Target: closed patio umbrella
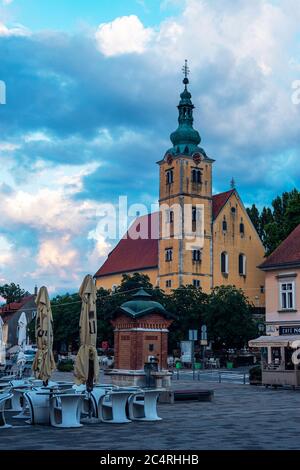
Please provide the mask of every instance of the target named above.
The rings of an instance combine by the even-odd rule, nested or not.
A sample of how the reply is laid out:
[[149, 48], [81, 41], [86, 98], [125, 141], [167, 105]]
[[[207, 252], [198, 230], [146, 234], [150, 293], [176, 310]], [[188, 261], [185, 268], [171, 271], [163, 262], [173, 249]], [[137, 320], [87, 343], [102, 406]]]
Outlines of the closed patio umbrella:
[[18, 323], [18, 343], [19, 347], [23, 350], [25, 348], [27, 339], [27, 318], [25, 312], [22, 312], [22, 313], [19, 318]]
[[35, 374], [35, 377], [43, 381], [44, 385], [48, 385], [48, 382], [55, 367], [55, 363], [52, 350], [53, 344], [53, 321], [50, 301], [47, 289], [46, 287], [41, 287], [38, 293], [36, 300], [37, 307], [36, 326], [35, 330], [36, 332], [37, 351], [32, 368]]
[[5, 356], [5, 352], [4, 337], [4, 333], [3, 329], [4, 323], [1, 316], [0, 317], [0, 364], [4, 364], [5, 362], [6, 357]]
[[86, 384], [88, 392], [93, 389], [93, 384], [98, 381], [99, 369], [99, 365], [96, 347], [97, 333], [96, 297], [97, 291], [93, 279], [91, 275], [87, 275], [84, 279], [79, 291], [79, 294], [82, 300], [81, 314], [79, 326], [80, 330], [80, 348], [76, 358], [74, 372], [76, 384]]

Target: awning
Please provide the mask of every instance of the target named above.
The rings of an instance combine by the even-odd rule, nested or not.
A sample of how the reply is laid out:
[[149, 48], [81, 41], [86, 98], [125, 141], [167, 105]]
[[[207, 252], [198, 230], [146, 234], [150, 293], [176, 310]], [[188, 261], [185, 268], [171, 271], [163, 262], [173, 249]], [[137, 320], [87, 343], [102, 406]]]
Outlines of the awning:
[[249, 347], [261, 348], [266, 347], [284, 347], [291, 346], [294, 341], [300, 341], [300, 335], [295, 335], [287, 336], [289, 335], [285, 336], [262, 336], [258, 338], [249, 341], [248, 343]]

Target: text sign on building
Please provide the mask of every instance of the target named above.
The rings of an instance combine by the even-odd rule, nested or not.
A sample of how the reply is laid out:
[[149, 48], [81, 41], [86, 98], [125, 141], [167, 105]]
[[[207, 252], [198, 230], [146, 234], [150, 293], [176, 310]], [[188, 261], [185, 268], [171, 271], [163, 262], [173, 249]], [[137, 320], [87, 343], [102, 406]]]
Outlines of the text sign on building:
[[189, 341], [197, 341], [198, 339], [198, 331], [196, 330], [189, 330]]
[[279, 329], [279, 335], [300, 335], [300, 326], [280, 326]]
[[[207, 326], [206, 325], [202, 325], [201, 330], [201, 341], [202, 341], [206, 342], [207, 345]], [[202, 343], [200, 343], [204, 345], [206, 344]]]

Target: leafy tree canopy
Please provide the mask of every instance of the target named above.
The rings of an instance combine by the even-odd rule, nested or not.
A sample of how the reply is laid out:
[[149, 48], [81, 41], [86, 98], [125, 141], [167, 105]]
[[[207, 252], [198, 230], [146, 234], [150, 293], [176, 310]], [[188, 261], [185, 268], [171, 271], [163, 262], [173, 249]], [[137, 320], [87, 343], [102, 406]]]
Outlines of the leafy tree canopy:
[[19, 284], [12, 283], [10, 284], [5, 284], [2, 286], [0, 286], [0, 296], [4, 298], [6, 300], [7, 304], [14, 302], [20, 302], [21, 299], [29, 295], [30, 295], [30, 293], [21, 288]]
[[234, 286], [221, 286], [213, 289], [212, 293], [208, 297], [207, 308], [205, 309], [204, 320], [207, 326], [209, 339], [214, 341], [214, 349], [240, 348], [247, 344], [248, 340], [254, 338], [257, 333], [256, 326], [253, 320], [250, 303], [242, 290], [238, 289]]
[[268, 208], [264, 207], [260, 213], [254, 203], [252, 207], [247, 209], [247, 211], [266, 249], [266, 254], [268, 255], [274, 251], [277, 247], [291, 232], [300, 222], [300, 192], [296, 189], [291, 190], [293, 191], [283, 193], [282, 195], [275, 198], [272, 203], [272, 208]]

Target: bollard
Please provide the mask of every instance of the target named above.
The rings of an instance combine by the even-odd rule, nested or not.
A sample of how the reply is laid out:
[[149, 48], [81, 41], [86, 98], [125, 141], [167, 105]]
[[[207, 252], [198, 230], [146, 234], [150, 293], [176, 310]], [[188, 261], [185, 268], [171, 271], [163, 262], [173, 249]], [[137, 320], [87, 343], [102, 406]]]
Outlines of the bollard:
[[219, 371], [219, 382], [221, 385], [221, 373]]

